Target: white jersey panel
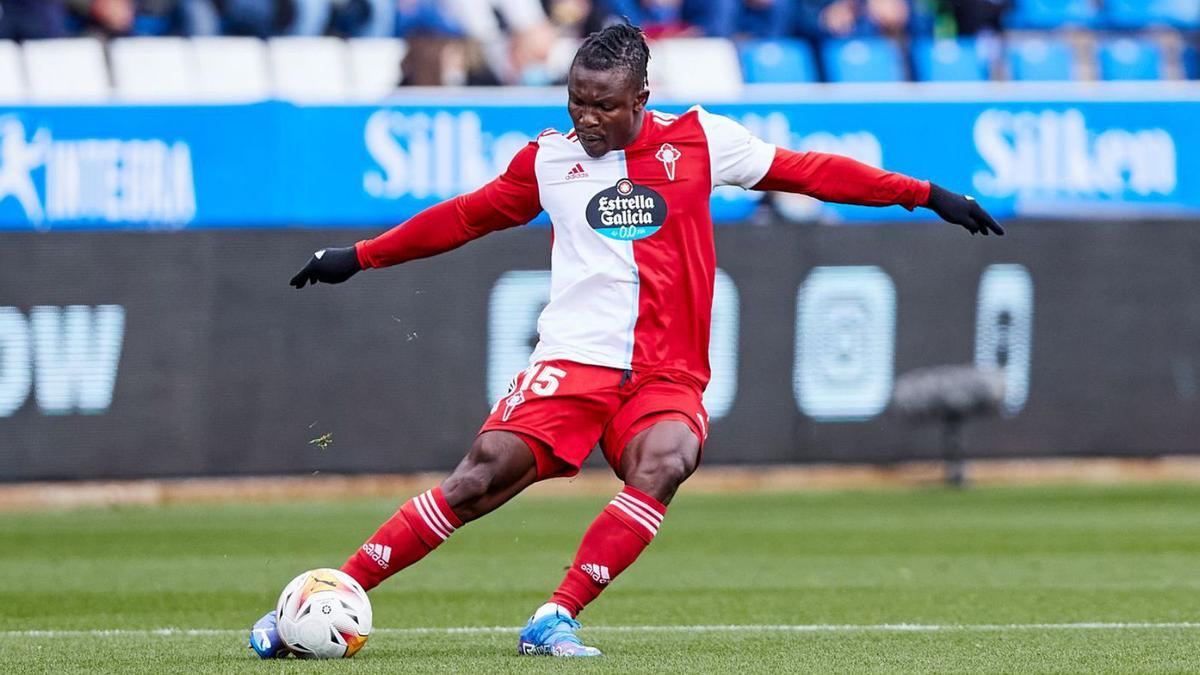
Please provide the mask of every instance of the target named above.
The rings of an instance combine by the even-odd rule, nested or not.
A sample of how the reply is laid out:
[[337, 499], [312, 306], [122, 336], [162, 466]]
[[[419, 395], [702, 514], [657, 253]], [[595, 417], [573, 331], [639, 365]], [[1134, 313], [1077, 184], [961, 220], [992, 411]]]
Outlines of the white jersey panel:
[[553, 133], [541, 136], [534, 166], [541, 204], [553, 223], [554, 239], [552, 251], [550, 300], [538, 320], [539, 342], [531, 357], [531, 363], [554, 359], [567, 359], [583, 363], [625, 369], [631, 367], [638, 310], [639, 282], [632, 242], [610, 239], [597, 233], [587, 222], [585, 205], [598, 193], [613, 186], [627, 175], [624, 151], [612, 151], [599, 158], [590, 158], [578, 143], [561, 134]]
[[766, 174], [774, 158], [775, 146], [760, 139], [739, 123], [728, 117], [710, 113], [699, 106], [694, 106], [691, 110], [696, 111], [707, 140], [710, 155], [714, 186], [734, 185], [749, 189], [759, 182]]

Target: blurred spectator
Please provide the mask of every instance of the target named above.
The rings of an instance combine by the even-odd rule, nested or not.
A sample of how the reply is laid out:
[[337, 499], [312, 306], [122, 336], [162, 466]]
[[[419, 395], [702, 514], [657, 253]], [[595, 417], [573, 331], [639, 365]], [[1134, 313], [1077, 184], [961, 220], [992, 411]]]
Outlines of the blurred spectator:
[[953, 13], [958, 35], [967, 36], [975, 35], [981, 32], [999, 32], [1001, 28], [1001, 20], [1004, 14], [1011, 6], [1011, 2], [1007, 0], [942, 0], [943, 5], [947, 5]]
[[269, 37], [275, 35], [319, 36], [327, 33], [332, 25], [338, 33], [356, 37], [385, 37], [394, 35], [396, 20], [396, 0], [176, 0], [179, 5], [183, 33], [187, 35], [215, 35], [223, 33]]
[[68, 0], [68, 4], [75, 14], [81, 18], [89, 29], [95, 30], [107, 35], [121, 35], [129, 33], [133, 26], [136, 9], [134, 0]]
[[559, 34], [547, 17], [540, 0], [447, 0], [445, 7], [458, 22], [467, 36], [477, 42], [494, 75], [503, 83], [521, 85], [552, 85], [547, 60]]
[[14, 39], [19, 40], [67, 37], [66, 18], [66, 9], [61, 0], [0, 0], [0, 39]]
[[806, 36], [815, 38], [832, 37], [836, 38], [880, 34], [895, 36], [905, 32], [912, 12], [908, 0], [795, 0], [796, 30]]

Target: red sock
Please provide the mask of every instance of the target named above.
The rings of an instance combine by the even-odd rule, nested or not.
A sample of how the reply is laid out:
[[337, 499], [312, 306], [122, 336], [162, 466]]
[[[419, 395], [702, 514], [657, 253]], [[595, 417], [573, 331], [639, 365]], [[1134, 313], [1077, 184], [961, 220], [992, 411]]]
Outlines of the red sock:
[[596, 598], [612, 579], [632, 564], [654, 537], [666, 512], [666, 506], [637, 489], [627, 485], [605, 508], [585, 533], [572, 566], [550, 601], [567, 608], [574, 617], [591, 601]]
[[370, 590], [390, 576], [421, 559], [448, 538], [462, 523], [445, 500], [440, 487], [436, 487], [409, 500], [388, 520], [346, 561], [341, 570], [359, 582], [365, 590]]

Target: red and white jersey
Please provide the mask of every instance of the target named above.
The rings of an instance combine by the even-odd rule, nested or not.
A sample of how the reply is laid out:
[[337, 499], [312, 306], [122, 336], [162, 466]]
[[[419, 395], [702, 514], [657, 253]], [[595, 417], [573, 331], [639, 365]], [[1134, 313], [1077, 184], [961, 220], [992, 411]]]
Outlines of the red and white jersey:
[[703, 387], [709, 379], [708, 347], [716, 260], [708, 196], [715, 185], [751, 187], [762, 179], [774, 159], [775, 147], [760, 140], [731, 119], [709, 113], [697, 106], [679, 117], [647, 110], [641, 132], [631, 145], [596, 158], [588, 156], [572, 133], [544, 132], [530, 148], [541, 207], [549, 213], [553, 228], [550, 301], [539, 318], [539, 340], [532, 361], [563, 359], [621, 369], [652, 370], [686, 377]]
[[447, 251], [490, 232], [528, 222], [545, 209], [553, 226], [550, 300], [538, 322], [540, 340], [531, 358], [534, 362], [560, 359], [633, 371], [653, 371], [666, 378], [689, 381], [703, 388], [709, 379], [708, 347], [716, 263], [709, 197], [714, 186], [725, 185], [808, 194], [823, 200], [880, 206], [896, 203], [910, 209], [927, 201], [930, 184], [831, 154], [794, 152], [768, 144], [731, 119], [710, 113], [697, 106], [678, 116], [646, 110], [640, 135], [628, 146], [595, 159], [586, 154], [573, 133], [563, 134], [549, 129], [517, 153], [504, 173], [478, 190], [431, 207], [375, 239], [357, 242], [358, 258], [362, 267], [382, 267]]

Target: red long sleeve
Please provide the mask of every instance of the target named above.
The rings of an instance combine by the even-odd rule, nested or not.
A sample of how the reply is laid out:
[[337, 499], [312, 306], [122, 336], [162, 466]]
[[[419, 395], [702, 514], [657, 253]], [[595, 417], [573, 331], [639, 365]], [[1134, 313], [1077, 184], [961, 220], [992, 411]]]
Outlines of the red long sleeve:
[[922, 181], [897, 173], [884, 171], [844, 156], [815, 152], [796, 152], [776, 147], [774, 159], [766, 174], [752, 189], [806, 194], [823, 201], [871, 206], [899, 205], [911, 210], [928, 202], [930, 186], [928, 181]]
[[523, 224], [537, 216], [541, 208], [534, 168], [537, 145], [531, 142], [516, 154], [505, 173], [477, 190], [443, 202], [422, 211], [408, 220], [375, 238], [358, 242], [355, 247], [361, 267], [384, 267], [449, 251], [491, 232]]

